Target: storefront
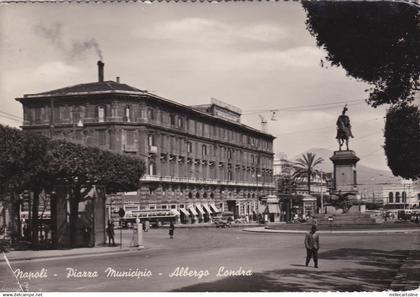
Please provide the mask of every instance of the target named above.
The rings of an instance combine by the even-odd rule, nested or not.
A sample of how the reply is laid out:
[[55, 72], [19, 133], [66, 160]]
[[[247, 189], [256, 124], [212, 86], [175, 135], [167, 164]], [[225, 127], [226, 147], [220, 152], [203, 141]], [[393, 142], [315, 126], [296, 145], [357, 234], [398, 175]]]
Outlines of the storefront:
[[303, 196], [302, 203], [303, 201], [302, 217], [306, 217], [307, 218], [311, 217], [316, 214], [317, 204], [317, 199], [314, 197], [310, 195], [307, 194]]
[[263, 206], [259, 209], [262, 209], [263, 219], [264, 223], [271, 222], [280, 222], [281, 213], [280, 208], [279, 199], [277, 196], [273, 195], [269, 195], [261, 198], [261, 206]]

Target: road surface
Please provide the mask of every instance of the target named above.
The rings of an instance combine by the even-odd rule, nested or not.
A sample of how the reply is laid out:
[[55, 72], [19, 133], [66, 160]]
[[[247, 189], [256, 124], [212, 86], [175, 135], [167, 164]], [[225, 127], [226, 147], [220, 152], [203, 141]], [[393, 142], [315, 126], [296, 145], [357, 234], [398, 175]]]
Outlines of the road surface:
[[[397, 233], [368, 235], [358, 234], [336, 235], [320, 234], [321, 247], [319, 253], [319, 269], [304, 266], [305, 256], [302, 234], [274, 234], [245, 232], [238, 228], [226, 229], [204, 228], [194, 229], [175, 229], [175, 239], [169, 239], [168, 229], [152, 229], [144, 235], [145, 250], [118, 253], [61, 258], [11, 262], [11, 270], [5, 262], [0, 263], [0, 287], [4, 291], [19, 290], [20, 286], [29, 291], [119, 291], [136, 292], [159, 291], [344, 291], [380, 291], [389, 289], [410, 251], [418, 248], [414, 240], [418, 234]], [[124, 240], [129, 241], [130, 231], [124, 230]], [[19, 284], [13, 275], [12, 270], [19, 276]], [[119, 241], [119, 230], [115, 238]]]

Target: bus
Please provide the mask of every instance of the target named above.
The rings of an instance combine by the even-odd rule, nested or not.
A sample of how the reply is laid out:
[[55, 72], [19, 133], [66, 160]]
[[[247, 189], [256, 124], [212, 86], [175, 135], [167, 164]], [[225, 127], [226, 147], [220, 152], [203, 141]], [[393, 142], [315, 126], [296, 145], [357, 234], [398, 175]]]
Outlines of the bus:
[[175, 222], [177, 215], [174, 210], [133, 210], [131, 211], [126, 211], [124, 217], [120, 219], [120, 223], [122, 228], [130, 228], [136, 224], [136, 219], [140, 219], [141, 223], [148, 221], [151, 226], [159, 227], [161, 225], [166, 223]]

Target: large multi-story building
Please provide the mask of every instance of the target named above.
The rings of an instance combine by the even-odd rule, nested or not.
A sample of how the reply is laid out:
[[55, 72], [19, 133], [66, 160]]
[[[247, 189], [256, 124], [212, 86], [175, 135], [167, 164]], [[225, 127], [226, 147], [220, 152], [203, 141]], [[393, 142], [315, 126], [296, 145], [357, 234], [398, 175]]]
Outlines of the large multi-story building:
[[182, 222], [207, 221], [212, 213], [222, 211], [232, 211], [236, 217], [245, 216], [255, 219], [258, 211], [258, 198], [274, 193], [273, 174], [273, 136], [240, 123], [241, 110], [220, 101], [213, 99], [208, 105], [187, 106], [119, 82], [119, 78], [114, 81], [104, 81], [104, 63], [98, 61], [98, 82], [81, 84], [38, 94], [28, 94], [16, 99], [23, 104], [24, 118], [22, 129], [39, 133], [55, 138], [63, 138], [79, 143], [139, 157], [144, 160], [147, 169], [137, 193], [138, 210], [173, 210]]

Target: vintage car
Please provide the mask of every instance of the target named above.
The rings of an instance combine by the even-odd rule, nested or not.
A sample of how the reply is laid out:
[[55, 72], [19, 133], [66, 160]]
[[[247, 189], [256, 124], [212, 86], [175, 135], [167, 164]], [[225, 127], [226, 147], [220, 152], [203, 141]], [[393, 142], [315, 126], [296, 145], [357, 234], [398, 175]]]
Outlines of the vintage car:
[[233, 213], [231, 212], [223, 212], [217, 216], [213, 217], [213, 221], [215, 224], [217, 229], [218, 228], [222, 228], [231, 227], [231, 224], [234, 219]]

